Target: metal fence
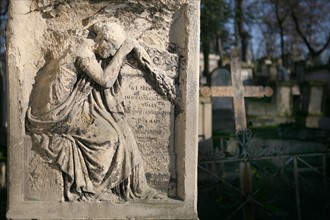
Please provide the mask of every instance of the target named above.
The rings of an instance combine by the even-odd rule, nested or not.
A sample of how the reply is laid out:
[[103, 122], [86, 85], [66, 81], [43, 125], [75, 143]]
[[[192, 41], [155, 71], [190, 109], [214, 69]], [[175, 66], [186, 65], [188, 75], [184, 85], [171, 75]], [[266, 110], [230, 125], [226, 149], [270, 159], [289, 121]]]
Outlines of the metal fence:
[[[251, 131], [248, 130], [237, 134], [236, 143], [232, 137], [218, 138], [215, 142], [216, 149], [207, 157], [201, 157], [199, 164], [199, 186], [200, 194], [208, 191], [216, 198], [220, 219], [296, 219], [300, 220], [309, 219], [325, 219], [329, 216], [330, 203], [330, 199], [328, 190], [329, 186], [329, 174], [328, 172], [330, 153], [328, 146], [312, 150], [309, 147], [292, 150], [286, 145], [255, 147], [250, 144], [252, 137]], [[242, 173], [242, 165], [249, 171]], [[252, 189], [246, 193], [245, 189], [249, 187]], [[249, 181], [244, 180], [249, 175]], [[246, 211], [253, 214], [246, 215]]]

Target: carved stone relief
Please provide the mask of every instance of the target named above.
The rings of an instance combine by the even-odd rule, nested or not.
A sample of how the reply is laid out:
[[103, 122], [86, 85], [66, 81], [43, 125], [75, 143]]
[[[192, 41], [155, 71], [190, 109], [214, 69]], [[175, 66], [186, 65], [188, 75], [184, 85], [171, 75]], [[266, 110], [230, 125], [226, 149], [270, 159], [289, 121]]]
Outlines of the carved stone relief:
[[[41, 68], [37, 71], [26, 115], [26, 130], [32, 141], [32, 148], [43, 160], [60, 171], [63, 176], [63, 193], [65, 201], [110, 201], [114, 202], [153, 199], [164, 199], [168, 196], [175, 196], [176, 180], [174, 142], [174, 112], [177, 93], [176, 88], [180, 65], [179, 54], [171, 49], [176, 47], [163, 39], [164, 35], [155, 32], [161, 13], [144, 10], [141, 4], [132, 2], [114, 7], [109, 2], [96, 13], [79, 21], [84, 25], [81, 29], [55, 30], [51, 39], [56, 39], [57, 49], [50, 46]], [[38, 1], [37, 10], [41, 10], [48, 19], [56, 19], [67, 5], [66, 1]], [[153, 34], [149, 35], [127, 28], [132, 21], [138, 26], [143, 13], [147, 14], [142, 23], [146, 23]], [[37, 159], [33, 158], [29, 166], [33, 166]], [[30, 178], [35, 177], [33, 169]]]
[[194, 0], [31, 0], [27, 1], [10, 1], [7, 34], [7, 60], [9, 99], [8, 172], [8, 219], [197, 219], [197, 118], [198, 106], [199, 2]]

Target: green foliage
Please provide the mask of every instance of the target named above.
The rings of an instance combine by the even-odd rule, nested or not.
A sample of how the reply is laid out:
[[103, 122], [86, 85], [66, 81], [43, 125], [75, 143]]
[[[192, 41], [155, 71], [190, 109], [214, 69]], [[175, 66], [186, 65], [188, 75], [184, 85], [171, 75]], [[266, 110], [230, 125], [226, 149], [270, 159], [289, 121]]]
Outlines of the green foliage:
[[226, 42], [229, 38], [229, 31], [227, 27], [226, 29], [226, 24], [233, 15], [232, 11], [229, 4], [224, 0], [201, 0], [201, 36], [202, 46], [203, 50], [210, 49], [214, 53], [216, 49], [210, 45], [211, 41], [214, 41], [218, 38]]

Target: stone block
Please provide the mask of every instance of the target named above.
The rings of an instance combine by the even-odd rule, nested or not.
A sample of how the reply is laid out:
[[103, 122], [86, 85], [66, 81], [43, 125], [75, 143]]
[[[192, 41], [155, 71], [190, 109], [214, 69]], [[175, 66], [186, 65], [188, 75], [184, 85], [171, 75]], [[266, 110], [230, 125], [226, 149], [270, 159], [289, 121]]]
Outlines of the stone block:
[[59, 0], [10, 1], [7, 37], [7, 61], [9, 98], [8, 157], [8, 219], [193, 219], [197, 219], [197, 181], [199, 66], [199, 0], [162, 1], [150, 0], [79, 0], [75, 1]]

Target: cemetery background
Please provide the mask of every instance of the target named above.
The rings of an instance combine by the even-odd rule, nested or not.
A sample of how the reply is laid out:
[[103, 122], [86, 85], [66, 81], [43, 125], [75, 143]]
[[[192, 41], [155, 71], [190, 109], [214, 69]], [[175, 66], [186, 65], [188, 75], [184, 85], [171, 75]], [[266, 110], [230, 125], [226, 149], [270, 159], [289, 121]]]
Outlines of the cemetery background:
[[[216, 2], [204, 0], [202, 4], [201, 25], [202, 56], [201, 61], [201, 86], [226, 86], [231, 85], [230, 61], [229, 54], [232, 47], [238, 47], [241, 52], [242, 80], [244, 85], [255, 85], [270, 86], [273, 90], [273, 97], [255, 98], [245, 98], [246, 115], [248, 130], [245, 137], [236, 134], [235, 127], [234, 107], [231, 98], [201, 96], [200, 102], [199, 183], [199, 215], [201, 219], [326, 219], [329, 214], [329, 149], [330, 145], [329, 114], [329, 80], [330, 72], [329, 53], [330, 27], [326, 13], [329, 9], [329, 4], [324, 4], [320, 1], [244, 1], [240, 0]], [[249, 161], [251, 182], [246, 184], [239, 165], [245, 161]], [[244, 209], [252, 203], [252, 217], [244, 214]], [[245, 188], [251, 188], [251, 193], [244, 193]], [[319, 14], [326, 15], [323, 20]]]
[[[250, 152], [252, 167], [252, 177], [253, 189], [258, 192], [252, 197], [263, 204], [255, 206], [256, 219], [324, 219], [329, 213], [329, 195], [327, 190], [329, 183], [330, 107], [329, 102], [330, 80], [329, 43], [318, 59], [308, 59], [309, 50], [304, 48], [303, 42], [298, 35], [294, 36], [297, 42], [291, 44], [287, 41], [286, 50], [292, 54], [280, 53], [274, 48], [280, 49], [279, 34], [262, 33], [260, 38], [264, 38], [258, 51], [265, 51], [252, 59], [251, 42], [257, 39], [250, 31], [250, 49], [242, 49], [242, 80], [245, 85], [267, 85], [273, 87], [274, 95], [270, 98], [246, 98], [246, 107], [248, 127], [252, 132], [252, 138], [248, 146], [258, 150]], [[199, 157], [201, 168], [199, 172], [199, 213], [200, 219], [242, 219], [241, 207], [242, 201], [242, 195], [230, 186], [240, 189], [237, 164], [245, 158], [235, 156], [237, 146], [234, 123], [233, 107], [231, 98], [218, 98], [200, 97], [200, 136]], [[208, 45], [210, 52], [206, 59], [201, 59], [201, 85], [206, 85], [211, 82], [215, 85], [227, 85], [231, 83], [228, 53], [235, 45], [240, 48], [244, 48], [246, 31], [236, 29], [236, 33], [231, 33], [232, 40], [219, 36], [227, 31], [213, 33]], [[6, 19], [6, 0], [1, 0], [1, 96], [0, 163], [6, 162], [6, 107], [4, 39], [4, 34]], [[210, 1], [204, 0], [201, 14], [209, 4], [213, 6], [214, 10], [219, 9], [221, 13], [216, 14], [217, 26], [224, 28], [229, 24], [221, 18], [226, 17], [233, 19], [223, 11], [226, 4], [231, 10], [243, 3], [242, 11], [252, 4], [254, 10], [258, 9], [257, 1]], [[0, 191], [0, 219], [4, 219], [6, 200], [5, 184], [2, 180]], [[203, 16], [202, 18], [202, 46], [206, 35], [210, 34], [203, 30]], [[293, 1], [300, 4], [312, 2], [307, 0]], [[272, 1], [282, 8], [282, 1]], [[284, 17], [285, 13], [285, 7], [279, 14]], [[320, 32], [327, 34], [329, 27]], [[286, 28], [294, 27], [293, 21]], [[285, 20], [293, 20], [290, 14]], [[202, 73], [212, 73], [205, 77]], [[267, 154], [257, 156], [262, 151]], [[209, 61], [205, 68], [204, 60]], [[279, 157], [280, 153], [288, 157]], [[297, 179], [299, 183], [298, 193], [297, 190]], [[238, 17], [236, 25], [240, 26]], [[243, 24], [247, 21], [241, 18]], [[284, 58], [282, 64], [279, 58]], [[1, 169], [2, 177], [5, 171]], [[202, 54], [206, 54], [203, 47]], [[277, 40], [271, 40], [275, 36]], [[304, 155], [310, 157], [306, 159]]]

